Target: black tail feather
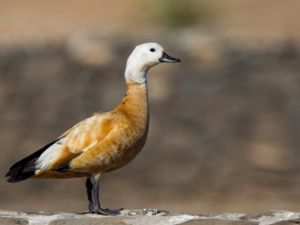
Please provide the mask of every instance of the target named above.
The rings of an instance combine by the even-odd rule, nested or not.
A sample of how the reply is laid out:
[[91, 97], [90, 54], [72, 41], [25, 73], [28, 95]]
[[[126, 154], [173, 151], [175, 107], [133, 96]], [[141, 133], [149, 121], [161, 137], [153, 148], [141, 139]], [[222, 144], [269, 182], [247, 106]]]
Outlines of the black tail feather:
[[17, 182], [22, 181], [29, 178], [35, 174], [35, 169], [36, 169], [35, 165], [36, 161], [41, 154], [53, 144], [58, 141], [58, 139], [54, 141], [44, 146], [44, 147], [30, 155], [11, 166], [9, 170], [6, 174], [5, 177], [7, 177], [7, 182]]

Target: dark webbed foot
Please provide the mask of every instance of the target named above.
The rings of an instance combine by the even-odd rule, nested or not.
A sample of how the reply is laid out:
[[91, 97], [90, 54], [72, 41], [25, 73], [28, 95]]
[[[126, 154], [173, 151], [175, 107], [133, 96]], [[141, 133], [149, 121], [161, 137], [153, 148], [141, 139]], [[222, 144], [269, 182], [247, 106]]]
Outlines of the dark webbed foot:
[[103, 215], [117, 215], [121, 214], [121, 212], [123, 209], [124, 208], [112, 209], [105, 208], [107, 209], [99, 208], [97, 209], [91, 210], [91, 214], [92, 213]]
[[100, 180], [100, 175], [95, 175], [97, 176], [88, 177], [86, 182], [87, 194], [89, 202], [89, 209], [90, 213], [104, 215], [119, 215], [123, 209], [124, 208], [115, 209], [111, 209], [105, 208], [107, 209], [102, 208], [99, 200], [99, 189], [100, 185], [99, 178]]

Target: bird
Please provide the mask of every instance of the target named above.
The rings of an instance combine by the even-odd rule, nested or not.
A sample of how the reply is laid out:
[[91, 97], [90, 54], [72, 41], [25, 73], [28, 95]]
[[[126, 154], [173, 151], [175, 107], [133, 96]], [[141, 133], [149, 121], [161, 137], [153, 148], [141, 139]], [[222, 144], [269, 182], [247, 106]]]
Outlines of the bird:
[[149, 109], [148, 100], [147, 77], [148, 70], [152, 67], [161, 63], [176, 63], [182, 61], [166, 53], [160, 44], [153, 42], [148, 42], [136, 46], [126, 61], [125, 78], [127, 88], [124, 96], [120, 102], [112, 111], [106, 112], [98, 112], [78, 123], [54, 140], [37, 151], [12, 165], [6, 175], [8, 182], [13, 183], [19, 182], [31, 178], [69, 178], [86, 177], [86, 188], [88, 200], [89, 213], [105, 215], [119, 215], [124, 208], [110, 209], [101, 207], [99, 196], [100, 183], [100, 179], [102, 175], [114, 170], [118, 169], [129, 163], [142, 149], [146, 142], [149, 125]]

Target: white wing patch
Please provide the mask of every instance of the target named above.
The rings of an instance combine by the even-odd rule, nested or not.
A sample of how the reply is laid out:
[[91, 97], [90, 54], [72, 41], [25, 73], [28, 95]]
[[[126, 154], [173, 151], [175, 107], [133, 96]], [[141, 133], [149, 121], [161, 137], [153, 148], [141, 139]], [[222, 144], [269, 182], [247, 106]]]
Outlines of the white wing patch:
[[62, 143], [63, 139], [59, 140], [53, 144], [43, 152], [39, 158], [37, 159], [36, 164], [36, 168], [39, 169], [46, 170], [51, 163], [52, 163], [54, 159], [56, 159], [58, 152], [61, 148], [62, 147]]

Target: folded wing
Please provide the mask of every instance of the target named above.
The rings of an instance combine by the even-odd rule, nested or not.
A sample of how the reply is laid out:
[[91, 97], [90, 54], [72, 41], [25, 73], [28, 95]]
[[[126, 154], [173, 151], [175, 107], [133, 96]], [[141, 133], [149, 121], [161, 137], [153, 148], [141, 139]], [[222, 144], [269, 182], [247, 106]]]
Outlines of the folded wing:
[[17, 182], [28, 178], [35, 175], [37, 171], [45, 173], [48, 171], [57, 171], [62, 170], [68, 166], [69, 162], [81, 154], [87, 151], [98, 143], [100, 143], [105, 136], [112, 130], [112, 120], [104, 114], [96, 114], [82, 121], [67, 131], [56, 140], [50, 143], [31, 155], [21, 160], [12, 166], [6, 176], [8, 178], [8, 182]]

